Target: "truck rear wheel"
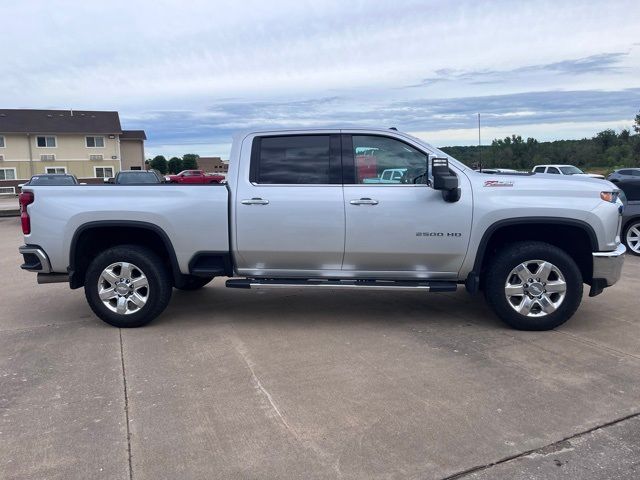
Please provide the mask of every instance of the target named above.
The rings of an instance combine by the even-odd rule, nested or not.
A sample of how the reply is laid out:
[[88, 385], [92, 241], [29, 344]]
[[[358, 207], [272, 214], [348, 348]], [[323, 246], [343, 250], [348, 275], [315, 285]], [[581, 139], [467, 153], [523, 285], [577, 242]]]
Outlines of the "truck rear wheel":
[[485, 279], [485, 296], [489, 305], [500, 318], [511, 327], [521, 330], [550, 330], [564, 323], [575, 313], [581, 302], [583, 290], [583, 282], [580, 270], [573, 259], [560, 248], [544, 242], [531, 241], [514, 243], [503, 248], [490, 262]]
[[172, 290], [170, 277], [160, 258], [149, 249], [135, 245], [123, 245], [110, 248], [98, 255], [90, 264], [85, 276], [85, 295], [90, 306], [94, 313], [105, 322], [117, 327], [124, 328], [140, 327], [150, 322], [164, 311], [171, 297]]

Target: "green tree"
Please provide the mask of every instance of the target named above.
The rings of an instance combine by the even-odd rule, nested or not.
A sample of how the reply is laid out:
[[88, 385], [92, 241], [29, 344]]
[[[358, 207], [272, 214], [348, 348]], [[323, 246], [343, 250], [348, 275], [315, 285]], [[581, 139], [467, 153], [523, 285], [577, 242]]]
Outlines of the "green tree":
[[596, 143], [600, 146], [602, 152], [604, 152], [609, 148], [615, 145], [618, 138], [616, 132], [612, 129], [607, 129], [598, 133], [594, 139]]
[[622, 142], [627, 143], [628, 143], [630, 136], [630, 131], [627, 129], [623, 129], [619, 135], [619, 138]]
[[183, 165], [183, 161], [181, 158], [177, 157], [172, 157], [168, 162], [168, 170], [170, 174], [176, 174], [183, 170], [184, 170]]
[[638, 113], [635, 117], [634, 121], [633, 130], [638, 134], [640, 134], [640, 113]]
[[165, 157], [161, 155], [158, 155], [152, 159], [150, 163], [150, 167], [159, 171], [163, 175], [167, 173], [168, 169], [168, 165], [167, 161]]
[[198, 163], [199, 155], [195, 154], [186, 154], [182, 156], [183, 165], [183, 169], [187, 170], [188, 169], [198, 169]]

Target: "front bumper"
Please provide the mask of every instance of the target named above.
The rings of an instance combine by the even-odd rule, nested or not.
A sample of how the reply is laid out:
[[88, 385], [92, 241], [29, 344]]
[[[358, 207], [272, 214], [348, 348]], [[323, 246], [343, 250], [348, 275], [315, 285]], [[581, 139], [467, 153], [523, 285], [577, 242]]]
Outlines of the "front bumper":
[[595, 296], [602, 293], [603, 289], [613, 285], [620, 279], [624, 260], [624, 255], [626, 248], [623, 244], [619, 244], [615, 251], [603, 252], [593, 252], [593, 278], [590, 291], [589, 296]]

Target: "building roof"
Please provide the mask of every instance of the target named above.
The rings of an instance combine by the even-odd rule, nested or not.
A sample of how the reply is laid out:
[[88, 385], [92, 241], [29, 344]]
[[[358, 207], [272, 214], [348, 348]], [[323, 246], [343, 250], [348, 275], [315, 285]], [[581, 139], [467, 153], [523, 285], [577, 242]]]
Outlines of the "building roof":
[[120, 134], [122, 133], [118, 112], [112, 111], [51, 110], [9, 109], [0, 109], [0, 133], [58, 133], [62, 134], [85, 133]]
[[144, 130], [123, 130], [121, 136], [120, 134], [120, 139], [123, 140], [145, 140], [147, 139], [146, 134]]

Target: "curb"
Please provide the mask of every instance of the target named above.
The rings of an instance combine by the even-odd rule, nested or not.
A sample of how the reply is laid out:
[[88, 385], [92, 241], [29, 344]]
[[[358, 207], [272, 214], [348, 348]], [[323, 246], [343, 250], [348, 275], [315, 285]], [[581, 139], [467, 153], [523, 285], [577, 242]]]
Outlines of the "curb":
[[18, 209], [12, 209], [10, 210], [0, 210], [0, 217], [19, 217], [20, 215], [20, 210]]

